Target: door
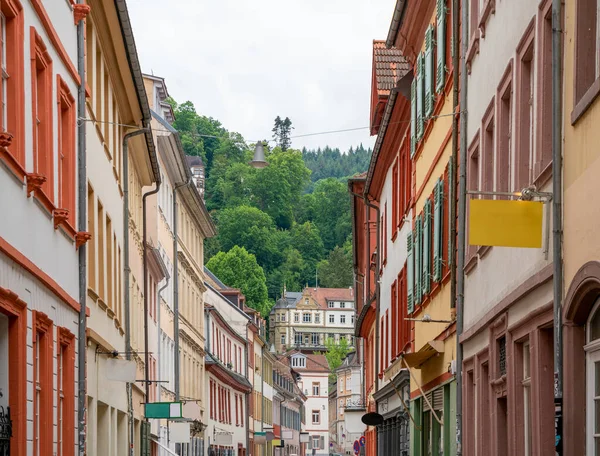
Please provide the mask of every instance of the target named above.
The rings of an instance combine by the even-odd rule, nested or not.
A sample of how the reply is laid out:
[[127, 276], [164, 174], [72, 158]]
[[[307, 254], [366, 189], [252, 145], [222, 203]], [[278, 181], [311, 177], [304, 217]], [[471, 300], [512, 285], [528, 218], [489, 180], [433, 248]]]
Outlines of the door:
[[587, 374], [586, 389], [586, 403], [587, 443], [587, 456], [600, 456], [600, 346], [594, 351], [588, 352], [586, 358], [586, 370]]

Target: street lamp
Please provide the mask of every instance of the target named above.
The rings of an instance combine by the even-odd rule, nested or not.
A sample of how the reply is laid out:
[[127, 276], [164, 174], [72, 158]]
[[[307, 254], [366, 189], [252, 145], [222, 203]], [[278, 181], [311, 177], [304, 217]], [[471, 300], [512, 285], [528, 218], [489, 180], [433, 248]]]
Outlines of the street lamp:
[[268, 166], [268, 162], [266, 162], [265, 158], [263, 142], [259, 140], [256, 144], [254, 154], [253, 160], [248, 164], [251, 166], [258, 169]]

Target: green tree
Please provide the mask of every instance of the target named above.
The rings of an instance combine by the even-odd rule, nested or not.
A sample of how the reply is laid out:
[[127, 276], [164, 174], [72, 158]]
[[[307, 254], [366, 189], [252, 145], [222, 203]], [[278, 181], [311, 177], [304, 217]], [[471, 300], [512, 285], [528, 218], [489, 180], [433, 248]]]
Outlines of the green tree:
[[235, 246], [226, 253], [220, 252], [210, 259], [206, 266], [210, 270], [225, 284], [231, 287], [240, 289], [246, 298], [246, 301], [249, 306], [259, 311], [263, 317], [266, 317], [270, 311], [270, 305], [268, 299], [265, 275], [263, 269], [257, 262], [255, 256], [242, 247]]
[[258, 261], [267, 271], [279, 265], [282, 260], [282, 251], [278, 251], [278, 235], [273, 221], [269, 215], [257, 208], [248, 206], [239, 206], [223, 209], [218, 215], [217, 219], [218, 225], [218, 237], [221, 250], [227, 251], [236, 245], [243, 247], [249, 252], [255, 255]]
[[350, 252], [346, 251], [343, 247], [336, 246], [330, 253], [327, 259], [320, 261], [317, 267], [318, 268], [319, 282], [322, 287], [339, 288], [349, 287], [353, 285], [352, 257]]
[[295, 127], [292, 127], [292, 122], [287, 116], [283, 121], [278, 115], [274, 122], [273, 134], [273, 138], [281, 149], [285, 152], [291, 145], [291, 130]]
[[350, 200], [346, 186], [332, 177], [316, 182], [313, 194], [315, 199], [314, 204], [314, 221], [318, 228], [326, 250], [331, 250], [337, 245], [342, 245], [351, 231], [350, 206]]
[[350, 348], [347, 341], [345, 337], [340, 337], [339, 343], [337, 344], [333, 338], [327, 338], [325, 342], [326, 350], [325, 356], [328, 362], [329, 367], [331, 372], [330, 376], [331, 380], [336, 378], [335, 370], [341, 366], [343, 361], [349, 352]]

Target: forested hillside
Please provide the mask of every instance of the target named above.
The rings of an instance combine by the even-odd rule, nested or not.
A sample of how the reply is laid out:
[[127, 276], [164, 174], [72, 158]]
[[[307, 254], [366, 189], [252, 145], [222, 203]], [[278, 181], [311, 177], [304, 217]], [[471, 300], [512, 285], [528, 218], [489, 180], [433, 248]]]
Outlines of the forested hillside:
[[205, 242], [204, 263], [227, 285], [241, 289], [250, 305], [266, 315], [274, 302], [281, 295], [284, 285], [291, 291], [300, 291], [305, 284], [314, 285], [317, 275], [320, 286], [333, 287], [352, 286], [351, 233], [350, 204], [346, 182], [340, 178], [367, 170], [370, 152], [360, 146], [347, 155], [341, 154], [339, 150], [327, 148], [316, 151], [299, 151], [288, 145], [291, 121], [278, 119], [273, 130], [277, 141], [270, 141], [264, 152], [270, 165], [263, 169], [254, 169], [247, 164], [252, 159], [254, 144], [247, 144], [241, 135], [227, 130], [217, 120], [197, 114], [191, 101], [181, 105], [171, 100], [175, 113], [174, 127], [180, 131], [183, 145], [187, 154], [201, 156], [206, 168], [206, 204], [218, 228], [218, 236]]

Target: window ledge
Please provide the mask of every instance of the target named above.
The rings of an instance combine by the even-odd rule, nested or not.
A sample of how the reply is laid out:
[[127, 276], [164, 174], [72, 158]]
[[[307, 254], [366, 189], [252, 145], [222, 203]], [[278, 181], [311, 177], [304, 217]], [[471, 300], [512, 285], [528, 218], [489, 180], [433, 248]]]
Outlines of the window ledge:
[[10, 151], [8, 148], [11, 144], [12, 139], [12, 135], [4, 133], [0, 133], [0, 158], [4, 163], [7, 169], [23, 184], [26, 174], [27, 174], [24, 168], [14, 155]]
[[534, 185], [539, 189], [543, 188], [551, 179], [552, 175], [552, 161], [550, 161], [538, 175], [534, 180]]
[[600, 93], [600, 78], [597, 78], [587, 90], [581, 98], [575, 105], [571, 113], [571, 124], [574, 125], [585, 114], [592, 104], [596, 98]]
[[477, 253], [478, 254], [480, 258], [484, 258], [490, 251], [493, 248], [490, 246], [478, 246]]
[[479, 52], [480, 31], [476, 30], [473, 34], [472, 38], [471, 38], [467, 52], [466, 59], [467, 71], [469, 75], [471, 72], [471, 65], [474, 58]]
[[473, 254], [465, 263], [464, 270], [465, 274], [469, 274], [475, 267], [477, 265], [478, 259], [477, 255]]
[[481, 32], [481, 37], [484, 38], [485, 36], [485, 32], [486, 24], [491, 14], [495, 14], [495, 0], [487, 0], [483, 8], [478, 27]]

